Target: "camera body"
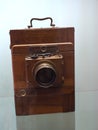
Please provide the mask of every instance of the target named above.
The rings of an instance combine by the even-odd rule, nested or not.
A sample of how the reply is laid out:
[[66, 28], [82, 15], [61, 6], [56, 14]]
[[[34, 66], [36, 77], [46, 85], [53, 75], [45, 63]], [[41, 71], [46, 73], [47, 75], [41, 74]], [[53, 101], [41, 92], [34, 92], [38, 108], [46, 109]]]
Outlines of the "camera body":
[[10, 34], [11, 42], [10, 46], [12, 55], [12, 66], [13, 72], [14, 88], [15, 100], [16, 114], [18, 115], [22, 115], [43, 114], [48, 113], [67, 112], [74, 111], [75, 102], [74, 99], [74, 28], [45, 28], [41, 29], [28, 29], [14, 30], [10, 30]]

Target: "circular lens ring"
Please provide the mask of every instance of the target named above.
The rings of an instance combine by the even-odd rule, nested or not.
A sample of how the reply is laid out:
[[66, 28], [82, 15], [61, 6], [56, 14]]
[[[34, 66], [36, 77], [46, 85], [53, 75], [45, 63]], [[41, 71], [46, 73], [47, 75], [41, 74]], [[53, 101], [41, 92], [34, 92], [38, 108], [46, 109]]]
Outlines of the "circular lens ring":
[[56, 77], [56, 72], [52, 64], [50, 63], [42, 62], [44, 63], [40, 63], [40, 64], [36, 66], [34, 73], [35, 80], [36, 80], [40, 87], [48, 88], [48, 87], [52, 86], [55, 81]]
[[54, 82], [56, 77], [56, 75], [54, 71], [55, 70], [53, 70], [50, 68], [43, 68], [39, 70], [36, 75], [36, 80], [40, 85], [44, 86], [48, 86]]

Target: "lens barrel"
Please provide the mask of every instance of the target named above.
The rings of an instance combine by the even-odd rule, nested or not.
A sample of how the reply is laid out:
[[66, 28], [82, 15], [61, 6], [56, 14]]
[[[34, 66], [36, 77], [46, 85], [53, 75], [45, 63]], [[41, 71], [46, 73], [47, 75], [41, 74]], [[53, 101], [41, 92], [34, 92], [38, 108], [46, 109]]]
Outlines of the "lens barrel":
[[47, 88], [51, 86], [52, 86], [55, 81], [56, 77], [56, 72], [54, 67], [51, 63], [43, 62], [45, 63], [41, 63], [35, 67], [34, 72], [34, 77], [36, 81], [39, 85], [41, 87]]

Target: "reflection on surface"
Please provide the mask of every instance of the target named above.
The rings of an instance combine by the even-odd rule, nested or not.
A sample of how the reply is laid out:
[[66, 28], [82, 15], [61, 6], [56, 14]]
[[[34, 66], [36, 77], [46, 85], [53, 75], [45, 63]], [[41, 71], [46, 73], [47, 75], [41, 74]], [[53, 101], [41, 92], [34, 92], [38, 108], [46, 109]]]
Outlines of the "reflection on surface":
[[68, 112], [70, 113], [65, 113], [49, 114], [40, 115], [24, 116], [17, 116], [17, 130], [75, 130], [75, 112]]

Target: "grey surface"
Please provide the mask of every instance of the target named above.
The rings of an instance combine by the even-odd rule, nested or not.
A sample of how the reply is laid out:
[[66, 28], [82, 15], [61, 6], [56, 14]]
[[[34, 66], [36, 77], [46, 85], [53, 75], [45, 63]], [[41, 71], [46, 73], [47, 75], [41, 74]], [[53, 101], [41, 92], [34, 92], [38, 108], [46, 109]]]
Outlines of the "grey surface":
[[0, 97], [0, 130], [16, 130], [16, 118], [15, 113], [14, 102], [13, 97], [6, 97], [8, 98], [4, 97]]
[[73, 112], [68, 112], [70, 113], [66, 113], [46, 114], [39, 115], [25, 116], [17, 116], [17, 130], [75, 130], [75, 113]]

